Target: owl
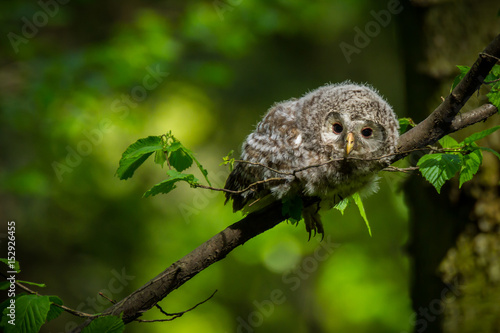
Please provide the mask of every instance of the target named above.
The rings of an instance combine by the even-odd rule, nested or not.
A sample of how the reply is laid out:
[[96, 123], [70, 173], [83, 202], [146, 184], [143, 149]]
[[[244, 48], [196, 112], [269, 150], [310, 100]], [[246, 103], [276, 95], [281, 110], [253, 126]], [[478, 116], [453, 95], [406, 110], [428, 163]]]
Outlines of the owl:
[[244, 210], [249, 211], [260, 209], [276, 200], [301, 198], [305, 202], [315, 202], [311, 205], [304, 205], [302, 214], [309, 237], [314, 233], [325, 234], [319, 214], [320, 209], [330, 209], [341, 200], [360, 190], [375, 187], [378, 171], [390, 164], [391, 155], [395, 153], [399, 134], [399, 122], [392, 108], [371, 86], [347, 82], [325, 85], [297, 99], [295, 98], [274, 104], [243, 143], [241, 157], [230, 174], [225, 184], [226, 194], [226, 202], [231, 198], [234, 211]]

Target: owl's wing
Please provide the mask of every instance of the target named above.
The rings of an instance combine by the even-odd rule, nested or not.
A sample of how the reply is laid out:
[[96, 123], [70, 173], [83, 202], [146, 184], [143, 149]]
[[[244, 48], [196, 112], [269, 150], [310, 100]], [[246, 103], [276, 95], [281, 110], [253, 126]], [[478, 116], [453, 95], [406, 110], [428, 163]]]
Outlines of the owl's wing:
[[301, 142], [302, 135], [297, 126], [296, 115], [297, 111], [296, 99], [275, 104], [257, 126], [254, 132], [249, 135], [244, 144], [241, 159], [247, 161], [260, 164], [261, 165], [250, 164], [241, 162], [236, 164], [235, 169], [230, 173], [224, 188], [233, 191], [241, 191], [247, 189], [251, 184], [271, 178], [283, 178], [283, 182], [279, 180], [256, 185], [242, 193], [226, 193], [226, 202], [231, 198], [233, 202], [233, 210], [238, 211], [249, 205], [253, 205], [258, 202], [255, 206], [263, 207], [262, 203], [280, 199], [290, 190], [289, 182], [290, 178], [269, 169], [270, 168], [283, 172], [290, 172], [293, 168], [297, 158], [297, 147]]

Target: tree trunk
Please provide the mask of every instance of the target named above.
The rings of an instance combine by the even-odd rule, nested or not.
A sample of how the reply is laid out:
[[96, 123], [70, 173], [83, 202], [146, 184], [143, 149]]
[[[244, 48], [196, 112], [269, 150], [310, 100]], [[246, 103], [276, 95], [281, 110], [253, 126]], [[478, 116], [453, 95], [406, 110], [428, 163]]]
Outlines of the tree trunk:
[[[500, 163], [493, 155], [485, 153], [482, 167], [477, 176], [459, 189], [458, 181], [454, 180], [443, 186], [440, 195], [418, 175], [413, 176], [406, 185], [407, 201], [410, 208], [410, 238], [408, 250], [413, 262], [413, 279], [411, 293], [415, 315], [411, 320], [415, 332], [500, 332], [500, 200], [499, 193]], [[425, 118], [440, 102], [440, 97], [448, 94], [452, 80], [459, 73], [454, 65], [465, 65], [470, 66], [481, 50], [500, 30], [500, 19], [496, 16], [500, 7], [497, 1], [412, 1], [413, 6], [407, 5], [400, 17], [401, 39], [405, 52], [407, 79], [407, 113], [417, 122]], [[500, 150], [500, 133], [495, 133], [479, 144]], [[475, 130], [491, 127], [500, 121], [497, 115], [485, 124], [476, 125]], [[469, 106], [475, 107], [485, 102], [484, 93], [481, 89], [481, 96], [471, 99]], [[467, 130], [455, 136], [461, 139], [471, 132]], [[409, 156], [412, 163], [418, 161], [419, 155]]]

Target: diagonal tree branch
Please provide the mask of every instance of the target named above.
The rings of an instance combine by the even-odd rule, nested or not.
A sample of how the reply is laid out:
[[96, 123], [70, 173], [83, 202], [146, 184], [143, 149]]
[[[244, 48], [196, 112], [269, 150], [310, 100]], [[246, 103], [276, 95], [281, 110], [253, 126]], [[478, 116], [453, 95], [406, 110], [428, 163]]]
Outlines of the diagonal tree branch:
[[[282, 215], [281, 203], [276, 202], [263, 210], [250, 214], [217, 234], [184, 257], [171, 265], [164, 271], [128, 296], [105, 311], [103, 315], [119, 315], [123, 313], [122, 319], [126, 323], [135, 320], [174, 290], [214, 263], [226, 257], [227, 254], [250, 239], [272, 228], [288, 217]], [[398, 151], [405, 152], [421, 148], [433, 143], [448, 134], [484, 120], [498, 112], [493, 105], [487, 104], [465, 114], [456, 116], [475, 91], [479, 89], [485, 78], [500, 57], [500, 34], [484, 49], [469, 72], [453, 91], [433, 113], [414, 128], [400, 137], [398, 144]], [[72, 332], [79, 332], [94, 319], [88, 319]], [[401, 153], [393, 158], [393, 162], [405, 157], [408, 153]], [[310, 205], [315, 202], [311, 201], [304, 205]]]

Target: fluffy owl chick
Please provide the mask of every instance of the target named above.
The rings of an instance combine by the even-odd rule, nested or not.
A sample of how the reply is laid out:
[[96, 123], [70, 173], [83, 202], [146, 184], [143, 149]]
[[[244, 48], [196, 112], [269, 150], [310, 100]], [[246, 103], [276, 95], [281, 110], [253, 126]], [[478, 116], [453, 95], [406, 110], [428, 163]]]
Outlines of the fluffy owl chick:
[[270, 109], [256, 128], [247, 138], [242, 147], [241, 160], [251, 163], [238, 162], [226, 181], [225, 190], [241, 191], [258, 182], [249, 190], [242, 193], [226, 193], [226, 201], [232, 198], [234, 211], [254, 206], [262, 208], [262, 202], [268, 203], [281, 199], [299, 197], [306, 203], [319, 199], [319, 203], [304, 208], [302, 213], [309, 236], [312, 232], [325, 233], [318, 212], [320, 208], [331, 209], [334, 204], [360, 190], [374, 181], [377, 172], [389, 164], [391, 154], [395, 152], [399, 133], [399, 126], [397, 118], [390, 105], [370, 86], [343, 82], [344, 83], [323, 86], [299, 98], [277, 103]]

